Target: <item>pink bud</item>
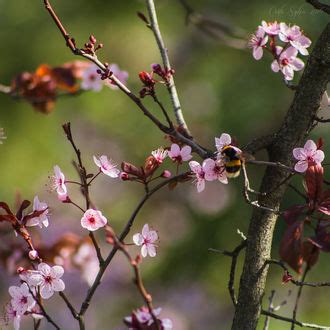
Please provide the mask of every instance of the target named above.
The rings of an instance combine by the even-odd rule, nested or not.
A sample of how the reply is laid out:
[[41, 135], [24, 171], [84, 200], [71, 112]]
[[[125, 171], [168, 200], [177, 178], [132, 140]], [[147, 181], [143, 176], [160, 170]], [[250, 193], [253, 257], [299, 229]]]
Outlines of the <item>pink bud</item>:
[[19, 274], [23, 274], [21, 273], [25, 272], [25, 269], [22, 267], [18, 267], [17, 269], [17, 273]]
[[120, 179], [124, 181], [125, 181], [129, 180], [129, 176], [128, 173], [124, 172], [121, 172], [120, 175]]
[[29, 258], [32, 260], [34, 260], [38, 258], [38, 252], [36, 250], [33, 250], [29, 251]]
[[162, 174], [160, 175], [164, 178], [170, 178], [172, 175], [170, 171], [168, 170], [164, 170]]

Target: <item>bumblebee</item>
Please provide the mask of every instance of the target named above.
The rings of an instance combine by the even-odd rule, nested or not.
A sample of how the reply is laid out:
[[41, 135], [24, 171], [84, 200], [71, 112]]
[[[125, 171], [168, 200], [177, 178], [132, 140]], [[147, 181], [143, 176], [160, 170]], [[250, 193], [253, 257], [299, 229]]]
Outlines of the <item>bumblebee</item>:
[[241, 169], [243, 160], [242, 155], [242, 151], [238, 148], [234, 146], [230, 145], [227, 145], [222, 148], [221, 153], [222, 158], [224, 165], [227, 177], [230, 178], [234, 178], [238, 176], [239, 176]]

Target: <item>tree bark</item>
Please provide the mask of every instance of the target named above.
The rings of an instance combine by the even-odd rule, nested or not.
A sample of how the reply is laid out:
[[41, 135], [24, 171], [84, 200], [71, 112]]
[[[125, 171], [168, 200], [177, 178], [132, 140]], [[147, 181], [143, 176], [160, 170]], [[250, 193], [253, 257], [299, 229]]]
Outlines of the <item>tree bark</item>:
[[[304, 143], [304, 139], [312, 128], [316, 114], [320, 105], [320, 101], [330, 77], [330, 22], [325, 28], [317, 42], [310, 56], [304, 72], [297, 89], [292, 103], [282, 125], [276, 134], [273, 141], [267, 148], [270, 162], [280, 162], [287, 165], [292, 165], [292, 152], [293, 148]], [[277, 217], [275, 213], [254, 208], [248, 231], [246, 252], [243, 270], [240, 281], [238, 300], [232, 326], [234, 330], [256, 329], [261, 309], [261, 301], [264, 293], [268, 269], [265, 263], [270, 258], [273, 234]], [[289, 173], [282, 169], [275, 167], [268, 167], [262, 180], [260, 192], [268, 192], [280, 185]], [[280, 188], [258, 199], [260, 204], [278, 210], [287, 185], [283, 184]]]

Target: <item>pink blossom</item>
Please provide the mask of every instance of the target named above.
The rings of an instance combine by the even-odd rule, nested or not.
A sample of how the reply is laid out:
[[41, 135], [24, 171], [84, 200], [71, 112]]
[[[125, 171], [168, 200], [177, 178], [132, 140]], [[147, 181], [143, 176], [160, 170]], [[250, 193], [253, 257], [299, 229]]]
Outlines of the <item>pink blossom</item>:
[[215, 160], [208, 158], [203, 163], [203, 169], [205, 173], [205, 180], [210, 181], [218, 180], [222, 183], [226, 184], [229, 182], [228, 181], [223, 163], [219, 160]]
[[222, 133], [224, 134], [221, 134], [220, 138], [215, 138], [215, 144], [217, 149], [220, 154], [224, 146], [231, 145], [232, 140], [230, 135], [226, 133]]
[[307, 55], [309, 54], [307, 49], [311, 44], [311, 40], [302, 34], [300, 27], [296, 25], [292, 26], [288, 26], [288, 25], [284, 23], [280, 23], [280, 29], [279, 38], [284, 42], [288, 42], [290, 43], [292, 47], [296, 48], [302, 55]]
[[38, 266], [38, 273], [35, 273], [33, 277], [30, 276], [29, 281], [33, 283], [35, 287], [36, 286], [40, 286], [40, 294], [43, 299], [48, 299], [56, 292], [64, 291], [65, 285], [61, 278], [64, 274], [64, 270], [62, 266], [54, 265], [56, 266], [51, 267], [45, 263], [40, 263]]
[[199, 193], [203, 191], [205, 188], [205, 173], [202, 166], [196, 161], [190, 161], [189, 164], [191, 170], [195, 175], [196, 178], [195, 181], [196, 186]]
[[265, 33], [264, 29], [260, 26], [259, 26], [256, 32], [252, 36], [248, 44], [248, 47], [253, 49], [253, 56], [256, 60], [260, 60], [262, 58], [263, 54], [263, 48], [266, 44], [268, 41], [268, 37]]
[[[154, 321], [150, 312], [148, 308], [144, 306], [132, 312], [132, 315], [124, 318], [125, 323], [131, 328], [128, 329], [139, 329], [144, 326], [151, 327], [154, 322]], [[155, 308], [154, 310], [153, 308], [153, 313], [160, 322], [163, 330], [169, 330], [173, 329], [173, 325], [171, 320], [169, 319], [159, 319], [158, 317], [160, 314], [162, 309], [160, 308]]]
[[21, 315], [19, 315], [17, 311], [16, 311], [12, 305], [12, 303], [10, 303], [6, 305], [6, 322], [13, 322], [13, 325], [15, 330], [19, 330], [20, 329]]
[[183, 161], [187, 161], [191, 159], [192, 157], [191, 152], [192, 150], [190, 146], [185, 146], [180, 149], [179, 145], [174, 143], [174, 144], [171, 145], [171, 148], [169, 152], [168, 150], [168, 156], [174, 161], [179, 163], [180, 165]]
[[84, 90], [88, 90], [99, 91], [101, 90], [103, 86], [103, 82], [100, 76], [97, 72], [99, 68], [94, 64], [93, 64], [83, 71], [82, 76], [81, 88]]
[[170, 178], [172, 175], [170, 171], [168, 170], [164, 170], [162, 174], [160, 175], [164, 178]]
[[105, 226], [107, 223], [107, 219], [102, 215], [101, 211], [96, 210], [92, 209], [88, 209], [84, 214], [82, 218], [81, 219], [81, 223], [82, 227], [87, 229], [90, 231], [94, 231], [100, 228]]
[[36, 226], [38, 225], [41, 229], [43, 225], [46, 227], [48, 227], [49, 223], [48, 214], [49, 213], [48, 206], [45, 202], [40, 202], [38, 196], [34, 196], [33, 212], [39, 212], [43, 211], [40, 215], [30, 219], [27, 221], [26, 226]]
[[265, 32], [269, 35], [274, 36], [279, 34], [280, 30], [280, 24], [276, 22], [278, 21], [272, 22], [270, 22], [262, 21], [262, 27]]
[[168, 151], [163, 149], [164, 148], [158, 148], [158, 149], [151, 152], [152, 156], [155, 158], [159, 165], [160, 164], [161, 164], [166, 157], [167, 157], [168, 153]]
[[120, 172], [120, 170], [116, 168], [118, 166], [116, 165], [104, 155], [103, 155], [98, 158], [95, 156], [93, 156], [93, 157], [95, 163], [100, 169], [103, 173], [113, 178], [117, 178], [119, 176]]
[[[121, 83], [125, 85], [127, 84], [127, 80], [129, 76], [128, 72], [126, 71], [120, 70], [119, 66], [116, 64], [110, 64], [109, 69], [113, 74]], [[105, 84], [109, 87], [114, 90], [117, 90], [118, 88], [112, 81], [111, 83], [111, 79], [107, 79], [106, 81], [105, 79]]]
[[305, 144], [303, 148], [297, 148], [293, 149], [293, 157], [299, 161], [295, 164], [295, 170], [298, 172], [302, 173], [306, 171], [310, 165], [321, 165], [321, 163], [324, 159], [325, 156], [323, 151], [322, 150], [318, 150], [316, 145], [312, 140], [308, 140]]
[[281, 50], [279, 46], [278, 48], [278, 52], [280, 52], [279, 59], [276, 59], [272, 62], [271, 67], [274, 72], [276, 72], [281, 71], [283, 74], [285, 79], [289, 81], [293, 79], [294, 75], [294, 71], [299, 71], [303, 69], [304, 67], [304, 62], [300, 59], [296, 57], [298, 53], [297, 49], [293, 47], [289, 47], [289, 48], [281, 52]]
[[12, 297], [11, 302], [12, 308], [16, 311], [18, 315], [23, 315], [28, 309], [33, 307], [35, 305], [35, 301], [30, 292], [27, 284], [23, 283], [20, 287], [17, 286], [13, 286], [9, 287], [9, 293]]
[[156, 245], [153, 243], [158, 240], [158, 236], [157, 232], [153, 230], [149, 230], [149, 226], [146, 223], [143, 227], [141, 235], [140, 233], [133, 235], [133, 241], [136, 245], [141, 246], [142, 246], [141, 251], [141, 253], [142, 257], [146, 257], [148, 254], [151, 258], [156, 256]]
[[53, 187], [57, 192], [59, 198], [62, 199], [66, 199], [67, 193], [67, 188], [65, 184], [65, 177], [63, 173], [61, 171], [60, 167], [56, 165], [55, 167], [54, 165], [54, 170], [55, 174], [52, 179], [53, 179]]

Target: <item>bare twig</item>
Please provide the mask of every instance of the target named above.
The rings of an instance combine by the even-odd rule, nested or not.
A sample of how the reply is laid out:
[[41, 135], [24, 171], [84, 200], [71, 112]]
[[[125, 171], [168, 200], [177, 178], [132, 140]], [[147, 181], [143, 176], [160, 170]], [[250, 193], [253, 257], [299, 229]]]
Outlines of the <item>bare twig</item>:
[[[300, 286], [298, 290], [298, 292], [295, 300], [295, 304], [292, 316], [293, 321], [291, 326], [291, 330], [294, 330], [295, 326], [295, 324], [297, 313], [300, 300], [303, 288], [303, 286]], [[304, 282], [308, 272], [311, 269], [307, 266], [303, 274], [302, 278], [302, 282]]]
[[[150, 26], [153, 32], [160, 52], [165, 70], [171, 70], [171, 66], [168, 54], [168, 50], [165, 46], [160, 29], [158, 23], [157, 15], [155, 7], [153, 0], [146, 0], [146, 5], [148, 10], [150, 22]], [[187, 125], [184, 118], [179, 98], [176, 88], [174, 80], [173, 75], [170, 75], [168, 80], [166, 84], [168, 91], [170, 95], [176, 118], [179, 127], [183, 128], [189, 138], [191, 135]]]
[[[273, 312], [274, 308], [273, 304], [273, 300], [275, 295], [275, 290], [272, 290], [270, 295], [268, 299], [269, 301], [268, 313], [269, 312]], [[270, 321], [270, 317], [268, 314], [265, 319], [264, 327], [263, 330], [268, 330]]]
[[286, 322], [293, 323], [298, 326], [303, 327], [316, 329], [320, 329], [329, 330], [330, 328], [329, 326], [324, 326], [315, 324], [307, 323], [291, 319], [291, 318], [286, 317], [278, 315], [274, 313], [270, 312], [266, 310], [261, 310], [261, 314], [264, 315], [268, 316], [272, 318]]
[[209, 251], [212, 252], [216, 252], [228, 256], [232, 258], [229, 280], [228, 284], [228, 288], [230, 296], [235, 307], [237, 303], [237, 299], [235, 293], [235, 287], [234, 287], [236, 267], [237, 263], [237, 259], [240, 253], [246, 246], [246, 240], [243, 240], [233, 251], [219, 250], [210, 248]]

